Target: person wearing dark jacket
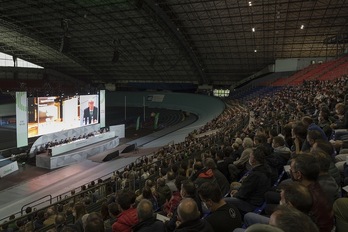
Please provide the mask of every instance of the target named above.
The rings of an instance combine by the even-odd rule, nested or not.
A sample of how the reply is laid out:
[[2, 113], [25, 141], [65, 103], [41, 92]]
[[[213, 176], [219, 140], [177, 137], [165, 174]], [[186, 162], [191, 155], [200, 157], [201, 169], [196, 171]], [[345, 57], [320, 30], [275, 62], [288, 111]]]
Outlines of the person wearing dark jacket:
[[215, 162], [212, 158], [207, 158], [204, 163], [206, 168], [212, 170], [214, 178], [217, 180], [212, 182], [216, 182], [219, 185], [222, 195], [223, 196], [229, 192], [229, 187], [230, 189], [229, 183], [227, 179], [224, 175], [224, 174], [219, 171]]
[[204, 220], [200, 218], [200, 213], [197, 206], [196, 202], [192, 199], [190, 198], [186, 198], [181, 201], [181, 202], [178, 207], [177, 211], [179, 220], [177, 224], [178, 224], [177, 229], [176, 227], [175, 232], [214, 232], [214, 231], [209, 223]]
[[164, 224], [163, 222], [158, 220], [154, 217], [153, 211], [153, 207], [152, 202], [146, 199], [142, 199], [139, 203], [137, 207], [137, 209], [138, 221], [140, 222], [133, 227], [133, 232], [164, 232], [165, 230]]
[[[182, 199], [189, 198], [193, 199], [196, 203], [199, 211], [200, 213], [200, 217], [204, 216], [203, 215], [202, 202], [197, 193], [196, 192], [196, 188], [194, 184], [191, 180], [185, 180], [181, 182], [181, 188], [180, 192]], [[176, 227], [176, 223], [178, 219], [177, 209], [176, 208], [172, 216], [169, 221], [165, 222], [166, 232], [170, 232], [174, 231]]]
[[212, 169], [211, 169], [204, 167], [202, 161], [196, 161], [193, 166], [194, 172], [191, 176], [190, 179], [191, 180], [195, 183], [197, 189], [202, 183], [207, 182], [212, 182], [216, 181]]
[[214, 231], [225, 232], [233, 231], [235, 229], [241, 227], [242, 223], [241, 216], [238, 210], [234, 205], [226, 203], [222, 196], [220, 189], [217, 183], [204, 183], [199, 187], [198, 193], [202, 201], [211, 212], [208, 216], [204, 218], [209, 224], [213, 227]]
[[285, 141], [282, 137], [278, 136], [274, 136], [272, 140], [272, 145], [273, 151], [271, 155], [267, 156], [266, 160], [268, 165], [276, 171], [276, 175], [279, 176], [284, 169], [284, 166], [288, 163], [291, 156], [291, 152], [289, 148], [285, 146]]
[[243, 180], [238, 190], [231, 190], [231, 197], [225, 198], [225, 201], [233, 204], [240, 210], [242, 215], [246, 212], [250, 212], [254, 210], [258, 207], [262, 205], [264, 201], [264, 194], [270, 189], [271, 185], [271, 181], [270, 177], [271, 175], [271, 171], [269, 167], [265, 163], [265, 154], [263, 148], [260, 146], [254, 148], [249, 158], [249, 162], [252, 168], [247, 175]]

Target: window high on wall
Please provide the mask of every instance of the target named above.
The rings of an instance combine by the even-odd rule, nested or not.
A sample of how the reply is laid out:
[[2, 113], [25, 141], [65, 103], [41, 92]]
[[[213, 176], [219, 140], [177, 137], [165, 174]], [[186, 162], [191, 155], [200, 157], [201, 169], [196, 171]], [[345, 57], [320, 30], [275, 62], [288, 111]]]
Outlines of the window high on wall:
[[225, 97], [228, 97], [230, 93], [230, 90], [228, 89], [214, 89], [213, 91], [213, 95], [217, 97], [223, 97], [221, 98]]
[[[13, 56], [3, 53], [0, 52], [0, 66], [15, 67], [14, 62]], [[16, 67], [34, 68], [40, 68], [42, 69], [44, 67], [39, 66], [24, 60], [19, 58], [16, 58], [17, 62], [16, 63]]]

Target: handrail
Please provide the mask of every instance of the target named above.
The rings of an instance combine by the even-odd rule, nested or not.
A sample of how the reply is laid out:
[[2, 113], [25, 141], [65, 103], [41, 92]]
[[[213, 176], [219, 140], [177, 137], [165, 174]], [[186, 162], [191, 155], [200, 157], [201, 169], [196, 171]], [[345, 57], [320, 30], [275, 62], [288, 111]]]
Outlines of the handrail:
[[[22, 216], [23, 214], [23, 209], [27, 206], [31, 205], [33, 203], [43, 199], [47, 197], [49, 197], [50, 205], [52, 202], [52, 195], [47, 195], [45, 196], [40, 198], [32, 202], [26, 204], [22, 206], [21, 210], [20, 212]], [[35, 206], [40, 205], [38, 204], [34, 205], [32, 206]]]

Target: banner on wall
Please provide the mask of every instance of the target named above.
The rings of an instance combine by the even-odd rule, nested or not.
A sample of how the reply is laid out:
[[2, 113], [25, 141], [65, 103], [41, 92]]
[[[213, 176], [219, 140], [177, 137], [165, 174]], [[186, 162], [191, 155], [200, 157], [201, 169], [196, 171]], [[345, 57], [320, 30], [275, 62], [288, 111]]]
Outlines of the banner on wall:
[[100, 90], [100, 127], [105, 127], [106, 124], [105, 119], [105, 90]]
[[165, 95], [157, 94], [155, 95], [149, 95], [146, 97], [147, 101], [156, 102], [163, 102]]
[[2, 167], [0, 167], [0, 178], [1, 178], [9, 174], [18, 170], [18, 165], [17, 161], [15, 161], [13, 162], [8, 164]]
[[17, 143], [17, 147], [21, 147], [29, 145], [28, 144], [28, 138], [27, 140], [28, 134], [28, 112], [27, 93], [25, 92], [16, 92], [16, 129]]

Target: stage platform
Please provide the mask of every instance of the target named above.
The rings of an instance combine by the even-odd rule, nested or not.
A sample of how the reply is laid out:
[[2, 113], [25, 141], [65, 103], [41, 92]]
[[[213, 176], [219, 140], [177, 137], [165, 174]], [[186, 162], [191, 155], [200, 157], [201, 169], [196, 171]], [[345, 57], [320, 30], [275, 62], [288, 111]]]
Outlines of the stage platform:
[[53, 156], [47, 152], [36, 156], [36, 166], [41, 168], [50, 169], [54, 169], [74, 164], [78, 163], [100, 153], [104, 153], [108, 150], [113, 149], [119, 145], [119, 137], [114, 137], [114, 138], [95, 143], [91, 146], [84, 146], [78, 149], [73, 150], [59, 155]]

